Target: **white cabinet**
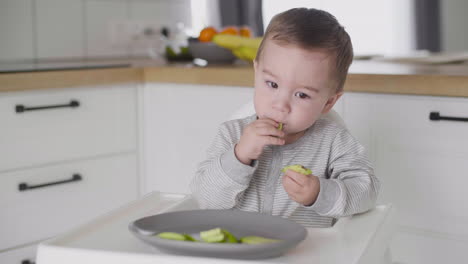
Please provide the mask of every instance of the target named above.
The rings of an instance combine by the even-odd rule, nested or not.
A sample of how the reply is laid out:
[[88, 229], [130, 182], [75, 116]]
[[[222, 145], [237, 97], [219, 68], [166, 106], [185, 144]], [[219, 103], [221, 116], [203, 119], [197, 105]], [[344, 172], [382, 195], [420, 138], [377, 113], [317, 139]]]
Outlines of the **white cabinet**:
[[87, 221], [96, 216], [104, 213], [137, 197], [138, 186], [135, 173], [136, 167], [136, 154], [126, 154], [97, 159], [79, 161], [44, 167], [5, 173], [1, 175], [0, 196], [0, 211], [2, 216], [0, 222], [0, 249], [27, 243], [31, 241], [36, 241], [59, 234]]
[[144, 88], [144, 110], [144, 130], [143, 141], [145, 179], [143, 184], [145, 193], [154, 190], [166, 192], [189, 193], [188, 183], [195, 173], [198, 163], [203, 160], [206, 155], [206, 150], [211, 143], [220, 124], [225, 121], [240, 107], [253, 99], [253, 88], [224, 86], [200, 85], [185, 85], [162, 83], [148, 83]]
[[56, 235], [114, 208], [137, 198], [139, 193], [137, 140], [137, 88], [134, 83], [108, 86], [85, 87], [2, 93], [0, 95], [0, 119], [3, 125], [0, 134], [0, 250], [0, 264], [6, 256], [16, 256], [22, 252], [14, 250]]
[[37, 244], [33, 244], [23, 247], [17, 248], [3, 252], [0, 252], [0, 263], [5, 264], [34, 264], [36, 259]]
[[[136, 92], [135, 88], [122, 85], [112, 87], [92, 88], [62, 89], [46, 91], [20, 92], [0, 95], [0, 119], [5, 126], [0, 130], [0, 172], [20, 168], [34, 166], [92, 156], [97, 156], [112, 153], [135, 151], [136, 127]], [[37, 109], [46, 107], [57, 107], [46, 109]]]
[[466, 194], [468, 163], [468, 122], [448, 121], [433, 121], [429, 119], [430, 112], [439, 112], [441, 116], [468, 117], [468, 98], [452, 98], [351, 93], [346, 95], [344, 102], [344, 118], [351, 132], [366, 145], [371, 151], [376, 173], [383, 183], [379, 202], [395, 204], [397, 209], [399, 230], [392, 245], [394, 260], [406, 263], [438, 263], [451, 257], [459, 256], [468, 250], [468, 211], [465, 206], [468, 201]]
[[359, 142], [365, 146], [369, 154], [369, 156], [372, 162], [375, 162], [374, 155], [373, 147], [371, 143], [372, 135], [374, 129], [372, 120], [373, 118], [371, 106], [372, 106], [372, 101], [371, 97], [374, 95], [359, 94], [349, 93], [345, 93], [341, 100], [342, 117], [344, 120], [348, 129], [350, 130], [352, 134]]

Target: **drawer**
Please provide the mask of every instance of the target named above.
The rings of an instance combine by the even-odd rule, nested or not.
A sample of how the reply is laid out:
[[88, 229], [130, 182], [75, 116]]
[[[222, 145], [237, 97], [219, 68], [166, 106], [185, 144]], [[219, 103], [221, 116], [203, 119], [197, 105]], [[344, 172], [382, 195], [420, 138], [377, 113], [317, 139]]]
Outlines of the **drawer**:
[[442, 120], [438, 121], [430, 120], [429, 116], [431, 112], [438, 112], [442, 116], [468, 118], [468, 98], [449, 98], [433, 97], [411, 96], [379, 96], [375, 102], [374, 114], [376, 117], [375, 132], [378, 137], [387, 140], [389, 145], [393, 145], [393, 148], [403, 148], [412, 150], [423, 153], [432, 152], [454, 154], [468, 154], [468, 122]]
[[[14, 246], [51, 237], [89, 220], [129, 201], [136, 199], [138, 194], [138, 186], [136, 154], [124, 154], [98, 159], [57, 165], [0, 174], [0, 250]], [[38, 188], [33, 187], [49, 183], [58, 183]], [[78, 180], [72, 181], [72, 175], [79, 175]], [[20, 191], [20, 185], [26, 189]], [[26, 188], [25, 184], [31, 189]]]
[[5, 264], [31, 264], [35, 263], [37, 248], [38, 244], [36, 244], [28, 246], [14, 249], [5, 251], [6, 252], [0, 252], [0, 263]]
[[[73, 159], [134, 150], [136, 146], [136, 88], [129, 85], [107, 87], [75, 88], [41, 91], [6, 93], [0, 94], [0, 118], [2, 126], [0, 130], [0, 171], [4, 171], [62, 161], [68, 161]], [[46, 107], [45, 109], [33, 110], [26, 110], [30, 108], [39, 108]], [[75, 104], [70, 107], [71, 102], [75, 102], [80, 105]], [[22, 106], [26, 111], [20, 111]]]

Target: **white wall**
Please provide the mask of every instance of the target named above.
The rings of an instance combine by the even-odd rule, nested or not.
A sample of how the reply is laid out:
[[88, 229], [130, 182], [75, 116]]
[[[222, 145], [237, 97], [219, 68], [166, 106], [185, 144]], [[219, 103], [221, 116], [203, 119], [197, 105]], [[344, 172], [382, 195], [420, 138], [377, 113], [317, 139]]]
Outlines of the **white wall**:
[[406, 53], [414, 50], [415, 44], [413, 20], [413, 5], [411, 0], [355, 0], [351, 1], [335, 0], [290, 0], [286, 1], [263, 1], [264, 21], [265, 29], [273, 15], [294, 7], [304, 7], [321, 9], [329, 12], [334, 15], [345, 28], [351, 37], [356, 55], [367, 54], [397, 54]]
[[33, 13], [31, 0], [0, 0], [0, 59], [10, 60], [11, 59], [23, 59], [30, 58], [35, 56], [33, 30]]
[[110, 57], [147, 56], [148, 43], [121, 43], [119, 38], [112, 38], [111, 34], [116, 24], [129, 21], [133, 23], [174, 26], [177, 22], [181, 22], [188, 26], [191, 26], [190, 0], [0, 0], [0, 61], [23, 59], [47, 59], [70, 58]]

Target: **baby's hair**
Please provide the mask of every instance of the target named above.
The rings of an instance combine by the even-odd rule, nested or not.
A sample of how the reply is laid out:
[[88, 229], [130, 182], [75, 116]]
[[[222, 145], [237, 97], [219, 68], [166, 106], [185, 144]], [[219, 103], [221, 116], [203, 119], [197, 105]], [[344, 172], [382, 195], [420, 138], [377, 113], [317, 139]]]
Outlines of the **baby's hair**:
[[306, 50], [318, 50], [322, 49], [334, 57], [335, 65], [335, 78], [337, 82], [336, 92], [342, 91], [345, 82], [349, 67], [353, 59], [353, 49], [350, 37], [334, 16], [325, 11], [311, 8], [294, 8], [278, 14], [273, 17], [267, 28], [264, 36], [257, 53], [256, 62], [260, 58], [265, 41], [271, 40], [275, 42], [279, 45], [294, 45]]

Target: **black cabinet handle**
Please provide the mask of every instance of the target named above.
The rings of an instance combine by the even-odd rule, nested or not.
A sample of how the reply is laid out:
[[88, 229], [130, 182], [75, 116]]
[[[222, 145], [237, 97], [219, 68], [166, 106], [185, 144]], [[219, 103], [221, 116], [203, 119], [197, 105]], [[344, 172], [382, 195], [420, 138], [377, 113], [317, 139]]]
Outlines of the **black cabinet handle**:
[[82, 180], [82, 176], [79, 174], [74, 174], [71, 179], [53, 182], [46, 183], [35, 185], [29, 185], [26, 183], [20, 183], [18, 186], [19, 191], [26, 191], [32, 189], [41, 188], [50, 186], [55, 185], [69, 183], [73, 182], [80, 181]]
[[468, 122], [468, 118], [456, 117], [445, 116], [441, 116], [439, 112], [430, 112], [429, 119], [433, 121], [445, 120], [452, 121]]
[[26, 111], [44, 110], [48, 109], [63, 108], [71, 107], [69, 108], [75, 108], [79, 106], [81, 106], [80, 105], [79, 101], [75, 100], [71, 100], [70, 103], [66, 104], [53, 105], [41, 106], [31, 107], [27, 107], [21, 104], [16, 105], [15, 109], [16, 113], [22, 113]]
[[22, 264], [35, 264], [35, 262], [28, 259], [24, 259], [26, 260], [22, 260], [21, 263]]

